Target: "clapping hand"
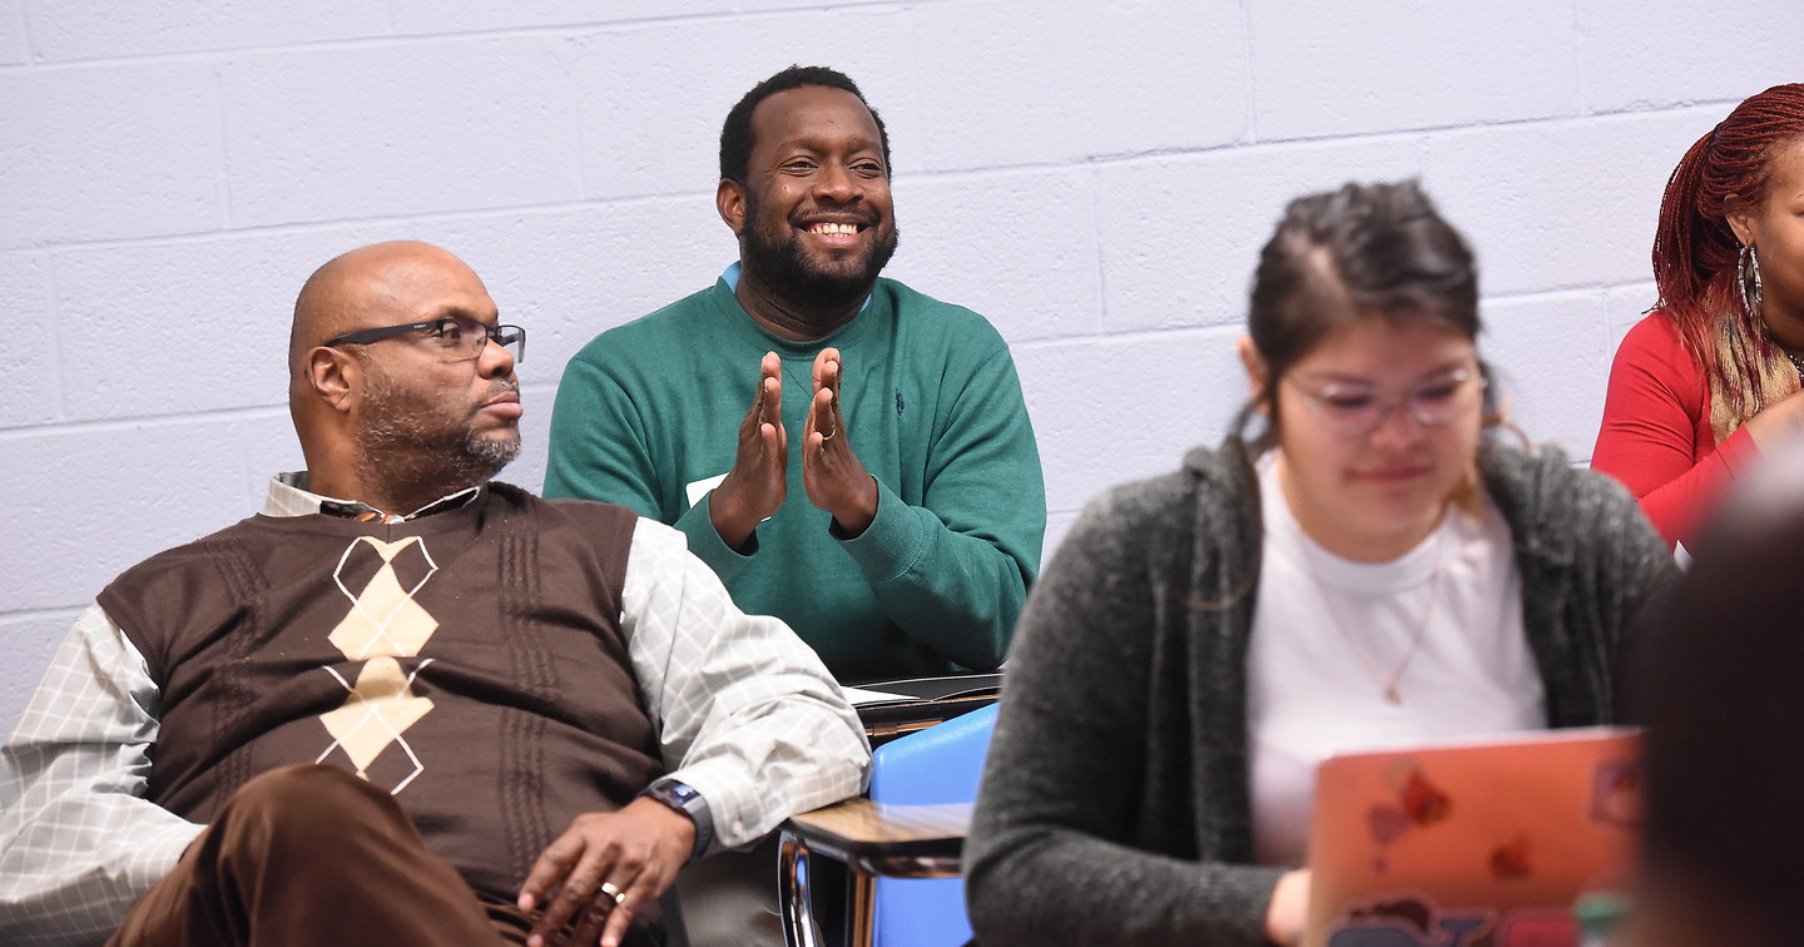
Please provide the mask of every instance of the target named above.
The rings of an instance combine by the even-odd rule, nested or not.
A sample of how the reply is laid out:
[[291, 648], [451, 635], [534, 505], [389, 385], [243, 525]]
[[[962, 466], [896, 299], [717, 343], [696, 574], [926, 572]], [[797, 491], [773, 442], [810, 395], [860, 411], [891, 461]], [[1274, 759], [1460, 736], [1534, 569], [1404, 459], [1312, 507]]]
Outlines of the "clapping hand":
[[736, 454], [733, 466], [710, 498], [710, 519], [721, 539], [731, 548], [742, 551], [758, 524], [776, 512], [786, 497], [787, 437], [781, 418], [781, 360], [775, 352], [769, 352], [761, 360], [759, 381], [750, 407], [739, 428]]
[[842, 532], [849, 537], [861, 535], [875, 517], [878, 500], [877, 484], [854, 452], [846, 433], [840, 398], [843, 368], [838, 349], [826, 348], [817, 355], [812, 370], [813, 394], [805, 424], [803, 449], [804, 487], [809, 500], [815, 506], [830, 513]]

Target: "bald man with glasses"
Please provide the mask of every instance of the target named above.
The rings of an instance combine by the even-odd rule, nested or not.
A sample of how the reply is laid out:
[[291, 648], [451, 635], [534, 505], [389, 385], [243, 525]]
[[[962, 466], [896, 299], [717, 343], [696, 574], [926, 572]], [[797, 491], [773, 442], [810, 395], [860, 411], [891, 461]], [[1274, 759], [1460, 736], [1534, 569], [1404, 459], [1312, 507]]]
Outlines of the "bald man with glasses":
[[514, 369], [526, 331], [503, 323], [480, 278], [452, 254], [424, 243], [398, 242], [362, 248], [329, 261], [309, 279], [297, 300], [290, 347], [290, 407], [308, 470], [275, 478], [262, 514], [133, 567], [107, 587], [71, 630], [0, 757], [0, 941], [9, 945], [360, 944], [663, 944], [676, 932], [659, 901], [681, 864], [764, 835], [786, 816], [859, 791], [870, 758], [861, 727], [819, 659], [779, 620], [744, 615], [675, 530], [605, 503], [544, 499], [490, 479], [519, 453], [521, 406]]

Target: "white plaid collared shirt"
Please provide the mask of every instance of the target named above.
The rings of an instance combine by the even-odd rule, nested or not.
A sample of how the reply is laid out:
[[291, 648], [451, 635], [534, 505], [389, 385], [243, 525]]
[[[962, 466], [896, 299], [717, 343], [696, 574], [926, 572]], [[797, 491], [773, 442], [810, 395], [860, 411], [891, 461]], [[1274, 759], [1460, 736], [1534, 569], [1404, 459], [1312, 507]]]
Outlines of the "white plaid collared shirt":
[[[856, 716], [819, 658], [778, 619], [742, 614], [711, 570], [688, 551], [681, 532], [642, 517], [633, 533], [622, 595], [622, 629], [669, 774], [699, 790], [713, 817], [717, 848], [743, 845], [767, 833], [788, 816], [859, 792], [867, 774], [870, 750]], [[161, 698], [144, 660], [117, 624], [96, 603], [80, 615], [54, 657], [11, 737], [0, 751], [0, 945], [101, 945], [149, 886], [169, 872], [201, 829], [145, 799]], [[297, 475], [284, 473], [272, 480], [263, 513], [273, 516], [318, 515], [322, 502], [356, 505], [308, 493]], [[425, 509], [468, 500], [456, 493]]]

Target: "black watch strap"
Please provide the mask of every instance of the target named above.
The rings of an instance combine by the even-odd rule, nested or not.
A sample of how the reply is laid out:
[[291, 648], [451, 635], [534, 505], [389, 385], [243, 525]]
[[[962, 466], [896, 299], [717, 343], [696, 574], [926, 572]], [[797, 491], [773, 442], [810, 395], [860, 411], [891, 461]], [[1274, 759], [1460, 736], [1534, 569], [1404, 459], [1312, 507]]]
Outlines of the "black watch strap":
[[713, 841], [713, 821], [711, 811], [705, 798], [695, 789], [682, 781], [669, 777], [662, 777], [651, 784], [639, 794], [659, 802], [689, 817], [693, 824], [695, 832], [694, 843], [688, 861], [693, 862], [709, 851]]

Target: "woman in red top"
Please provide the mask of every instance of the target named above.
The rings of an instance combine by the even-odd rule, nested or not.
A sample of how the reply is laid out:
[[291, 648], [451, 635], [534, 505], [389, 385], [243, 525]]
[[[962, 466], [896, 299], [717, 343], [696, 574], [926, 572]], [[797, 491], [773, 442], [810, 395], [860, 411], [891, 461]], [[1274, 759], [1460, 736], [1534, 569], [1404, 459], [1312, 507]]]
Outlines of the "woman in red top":
[[1670, 178], [1663, 200], [1652, 256], [1660, 301], [1624, 338], [1614, 362], [1592, 467], [1624, 481], [1669, 544], [1689, 538], [1740, 466], [1793, 427], [1804, 427], [1804, 266], [1804, 84], [1778, 85], [1748, 99], [1689, 149]]

